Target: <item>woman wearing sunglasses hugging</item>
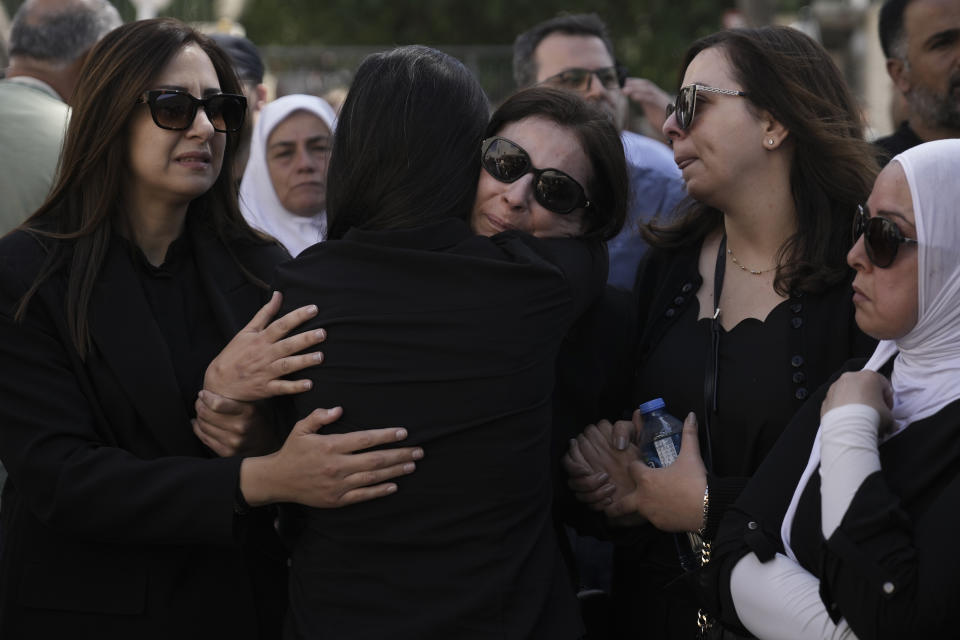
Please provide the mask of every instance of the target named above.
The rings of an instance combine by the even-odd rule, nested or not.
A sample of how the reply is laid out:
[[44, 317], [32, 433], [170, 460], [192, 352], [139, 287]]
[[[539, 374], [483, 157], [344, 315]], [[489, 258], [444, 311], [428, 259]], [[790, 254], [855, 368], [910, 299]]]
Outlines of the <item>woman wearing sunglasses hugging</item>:
[[[605, 287], [606, 258], [600, 240], [614, 235], [624, 219], [627, 189], [625, 162], [615, 127], [580, 99], [554, 90], [537, 89], [540, 100], [563, 100], [575, 122], [549, 130], [554, 135], [582, 131], [563, 140], [576, 146], [587, 133], [608, 163], [601, 178], [583, 153], [574, 163], [566, 149], [546, 149], [513, 127], [484, 132], [489, 113], [486, 99], [474, 76], [455, 59], [426, 47], [405, 47], [366, 58], [358, 70], [335, 130], [328, 193], [329, 237], [278, 268], [275, 282], [289, 308], [312, 303], [321, 310], [307, 325], [327, 328], [323, 366], [308, 370], [313, 387], [294, 399], [301, 416], [316, 406], [342, 405], [342, 417], [323, 432], [348, 432], [360, 426], [403, 426], [427, 454], [390, 498], [331, 511], [305, 510], [305, 527], [293, 550], [288, 637], [363, 639], [398, 638], [579, 638], [583, 632], [575, 596], [561, 557], [551, 517], [550, 414], [556, 356], [567, 330]], [[490, 182], [511, 193], [512, 207], [485, 208], [500, 226], [489, 238], [476, 235], [469, 225]], [[535, 210], [581, 222], [568, 231], [585, 238], [533, 238], [519, 214]]]
[[955, 212], [960, 192], [960, 140], [946, 140], [919, 145], [894, 158], [879, 176], [854, 233], [856, 242], [846, 258], [856, 272], [852, 292], [858, 326], [881, 342], [869, 360], [851, 361], [829, 389], [825, 385], [796, 417], [721, 524], [709, 572], [702, 584], [715, 596], [711, 608], [724, 623], [764, 638], [930, 638], [955, 636], [954, 608], [960, 597], [960, 563], [948, 546], [960, 522], [956, 508], [960, 495], [960, 293], [960, 220]]
[[219, 452], [233, 429], [263, 418], [256, 413], [232, 416], [236, 403], [206, 397], [224, 412], [199, 411], [204, 427], [190, 427], [206, 366], [242, 328], [220, 358], [244, 364], [244, 383], [221, 387], [217, 375], [208, 376], [213, 389], [238, 400], [251, 399], [250, 384], [263, 395], [303, 390], [303, 382], [273, 379], [318, 361], [313, 356], [289, 356], [321, 340], [315, 331], [280, 340], [312, 311], [303, 308], [267, 325], [280, 304], [277, 296], [257, 313], [267, 296], [265, 281], [287, 253], [246, 226], [237, 206], [230, 166], [246, 104], [227, 58], [209, 39], [174, 19], [126, 24], [107, 35], [92, 52], [79, 78], [58, 179], [47, 202], [22, 227], [0, 240], [0, 455], [10, 474], [0, 510], [0, 635], [4, 638], [266, 638], [279, 636], [285, 589], [285, 555], [275, 537], [272, 513], [247, 505], [286, 500], [326, 507], [390, 493], [393, 485], [382, 484], [351, 495], [349, 489], [400, 474], [414, 456], [413, 447], [370, 456], [350, 456], [350, 470], [371, 473], [358, 482], [356, 476], [330, 478], [324, 469], [343, 468], [337, 453], [398, 440], [397, 430], [329, 437], [311, 433], [332, 416], [321, 411], [298, 424], [284, 446], [271, 456], [216, 458], [204, 443]]
[[637, 461], [637, 449], [629, 440], [641, 421], [590, 426], [571, 451], [568, 462], [574, 488], [608, 516], [649, 521], [636, 543], [618, 548], [614, 566], [614, 597], [622, 603], [621, 630], [663, 638], [693, 636], [697, 608], [680, 589], [666, 587], [681, 573], [678, 550], [695, 566], [701, 561], [700, 545], [691, 549], [686, 531], [711, 539], [722, 515], [767, 454], [790, 419], [828, 376], [850, 357], [870, 352], [872, 342], [855, 327], [849, 292], [850, 271], [843, 260], [850, 245], [849, 229], [858, 205], [869, 192], [876, 169], [856, 102], [825, 49], [803, 34], [787, 27], [724, 31], [696, 41], [685, 54], [680, 91], [664, 126], [692, 200], [676, 222], [651, 225], [645, 233], [654, 250], [638, 274], [637, 285], [642, 331], [632, 405], [663, 397], [669, 412], [687, 421], [679, 459], [667, 469], [652, 469]]

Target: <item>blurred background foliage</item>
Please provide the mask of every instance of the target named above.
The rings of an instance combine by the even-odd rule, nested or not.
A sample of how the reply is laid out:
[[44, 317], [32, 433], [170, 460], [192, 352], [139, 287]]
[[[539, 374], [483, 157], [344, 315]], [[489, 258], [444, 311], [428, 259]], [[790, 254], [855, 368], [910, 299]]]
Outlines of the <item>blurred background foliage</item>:
[[[610, 28], [618, 56], [632, 74], [650, 78], [665, 87], [674, 88], [679, 58], [691, 40], [720, 28], [722, 14], [736, 5], [736, 0], [530, 0], [485, 0], [479, 3], [455, 0], [247, 0], [239, 19], [249, 38], [260, 46], [358, 46], [380, 48], [403, 44], [420, 43], [442, 48], [457, 45], [511, 45], [517, 33], [560, 12], [597, 12]], [[173, 0], [159, 15], [178, 17], [189, 22], [211, 22], [216, 20], [218, 8], [217, 0]], [[134, 19], [137, 12], [129, 0], [113, 0], [126, 21]], [[10, 17], [23, 0], [1, 0]]]

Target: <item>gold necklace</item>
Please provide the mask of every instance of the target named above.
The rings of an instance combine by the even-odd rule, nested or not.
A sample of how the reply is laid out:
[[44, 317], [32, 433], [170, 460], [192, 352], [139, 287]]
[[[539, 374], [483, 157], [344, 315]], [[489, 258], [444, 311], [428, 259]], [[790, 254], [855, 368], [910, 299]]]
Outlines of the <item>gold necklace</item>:
[[730, 257], [733, 263], [743, 271], [749, 273], [753, 275], [761, 275], [768, 272], [773, 271], [777, 265], [766, 269], [760, 270], [751, 269], [746, 267], [739, 262], [730, 248], [727, 248], [726, 252]]

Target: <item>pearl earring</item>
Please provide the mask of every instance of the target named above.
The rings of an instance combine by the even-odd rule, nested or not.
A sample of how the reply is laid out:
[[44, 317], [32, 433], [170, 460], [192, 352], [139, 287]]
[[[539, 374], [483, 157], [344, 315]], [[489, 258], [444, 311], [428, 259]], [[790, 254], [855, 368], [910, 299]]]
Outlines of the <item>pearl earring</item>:
[[769, 138], [767, 141], [768, 145], [772, 146], [775, 144], [775, 140], [773, 138]]

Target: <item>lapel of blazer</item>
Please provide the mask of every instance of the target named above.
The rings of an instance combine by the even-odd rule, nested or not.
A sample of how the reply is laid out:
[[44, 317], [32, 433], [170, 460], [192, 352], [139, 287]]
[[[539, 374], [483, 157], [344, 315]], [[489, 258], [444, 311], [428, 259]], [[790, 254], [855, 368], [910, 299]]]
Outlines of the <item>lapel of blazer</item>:
[[190, 427], [189, 418], [183, 406], [172, 360], [123, 244], [114, 240], [110, 246], [106, 260], [92, 294], [90, 304], [90, 324], [91, 334], [105, 361], [114, 372], [117, 380], [146, 425], [160, 442], [172, 452], [192, 451], [197, 448], [196, 438]]
[[215, 235], [213, 229], [201, 224], [191, 225], [191, 234], [197, 266], [204, 289], [218, 325], [225, 339], [224, 345], [249, 321], [266, 300], [264, 292], [247, 279], [225, 246]]

